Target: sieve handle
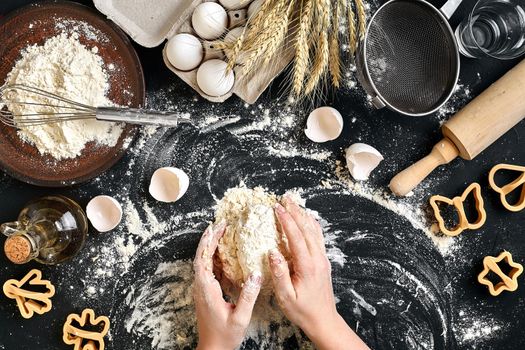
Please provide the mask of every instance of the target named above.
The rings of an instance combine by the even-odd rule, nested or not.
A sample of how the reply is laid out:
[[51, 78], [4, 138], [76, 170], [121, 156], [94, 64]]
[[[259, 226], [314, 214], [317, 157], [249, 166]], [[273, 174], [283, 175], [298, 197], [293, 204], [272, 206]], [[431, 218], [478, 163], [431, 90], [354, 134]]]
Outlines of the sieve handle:
[[448, 0], [440, 9], [440, 10], [447, 19], [450, 19], [457, 9], [462, 2], [462, 0]]
[[398, 196], [404, 196], [408, 194], [432, 172], [436, 168], [441, 165], [447, 164], [457, 157], [458, 157], [459, 152], [455, 145], [450, 140], [445, 138], [434, 146], [430, 154], [401, 172], [392, 179], [389, 186], [393, 193]]

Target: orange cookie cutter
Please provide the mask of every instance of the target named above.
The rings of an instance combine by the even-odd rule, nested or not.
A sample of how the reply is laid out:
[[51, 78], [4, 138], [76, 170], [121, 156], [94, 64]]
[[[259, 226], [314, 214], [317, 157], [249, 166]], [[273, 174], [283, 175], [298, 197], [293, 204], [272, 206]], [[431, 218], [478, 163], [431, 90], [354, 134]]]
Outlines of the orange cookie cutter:
[[[520, 264], [513, 261], [511, 253], [504, 251], [498, 257], [486, 256], [483, 260], [484, 269], [482, 271], [478, 276], [478, 282], [483, 285], [487, 286], [491, 295], [496, 296], [505, 290], [510, 291], [515, 291], [518, 287], [518, 283], [517, 278], [523, 273], [523, 266]], [[504, 260], [512, 268], [508, 275], [504, 274], [498, 264], [498, 263]], [[496, 284], [496, 285], [487, 278], [487, 274], [492, 271], [503, 281]]]
[[[103, 316], [95, 317], [95, 312], [91, 309], [84, 309], [81, 315], [75, 314], [69, 314], [63, 327], [63, 341], [69, 345], [74, 345], [74, 350], [105, 350], [104, 336], [109, 332], [110, 322], [107, 316]], [[91, 327], [101, 326], [101, 331], [91, 331], [80, 328], [85, 326], [89, 323], [90, 328]], [[74, 320], [80, 326], [78, 327], [73, 325]]]
[[[500, 194], [500, 199], [504, 207], [508, 210], [514, 212], [522, 211], [525, 207], [525, 167], [516, 165], [506, 164], [498, 164], [491, 169], [489, 173], [489, 184], [491, 188], [495, 191]], [[502, 187], [497, 186], [494, 179], [495, 175], [499, 170], [507, 170], [516, 171], [522, 173], [516, 179]], [[518, 202], [514, 204], [510, 204], [507, 199], [508, 194], [509, 194], [518, 188], [519, 186], [523, 186], [521, 192]]]
[[[15, 299], [18, 307], [22, 316], [27, 319], [31, 318], [36, 313], [41, 315], [49, 311], [52, 307], [52, 302], [50, 298], [54, 296], [55, 292], [55, 288], [50, 281], [42, 279], [42, 275], [41, 270], [33, 269], [24, 277], [20, 280], [11, 279], [5, 282], [3, 286], [3, 291], [6, 296], [11, 299]], [[41, 292], [31, 291], [23, 288], [26, 284], [33, 286], [44, 286], [48, 290], [45, 292]]]
[[[439, 195], [432, 196], [430, 199], [430, 204], [433, 209], [436, 220], [438, 221], [439, 227], [442, 233], [448, 236], [456, 236], [467, 229], [475, 230], [483, 226], [486, 221], [487, 215], [484, 206], [484, 202], [481, 193], [481, 186], [477, 183], [473, 183], [467, 187], [461, 196], [455, 197], [452, 199]], [[458, 213], [459, 219], [458, 225], [454, 228], [450, 230], [446, 228], [445, 221], [440, 212], [438, 205], [440, 202], [449, 205], [453, 205], [456, 209]], [[464, 203], [471, 191], [474, 194], [476, 209], [478, 213], [478, 219], [473, 223], [469, 222], [465, 212]]]

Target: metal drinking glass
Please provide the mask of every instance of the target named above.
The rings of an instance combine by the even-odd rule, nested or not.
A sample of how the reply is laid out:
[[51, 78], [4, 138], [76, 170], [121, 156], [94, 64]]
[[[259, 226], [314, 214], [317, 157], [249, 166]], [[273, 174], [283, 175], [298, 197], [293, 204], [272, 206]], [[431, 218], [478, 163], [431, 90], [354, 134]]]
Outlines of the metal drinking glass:
[[513, 59], [525, 53], [525, 0], [478, 0], [471, 13], [458, 27], [455, 32], [459, 47], [460, 53], [467, 57], [476, 58], [488, 56], [499, 59]]

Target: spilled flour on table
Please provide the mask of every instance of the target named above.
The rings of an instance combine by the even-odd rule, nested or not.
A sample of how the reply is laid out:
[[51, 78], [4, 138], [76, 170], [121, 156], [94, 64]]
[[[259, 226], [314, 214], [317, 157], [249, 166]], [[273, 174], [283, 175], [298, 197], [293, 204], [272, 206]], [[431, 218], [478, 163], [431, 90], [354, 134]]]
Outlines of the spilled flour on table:
[[[143, 128], [128, 154], [127, 164], [122, 174], [109, 172], [93, 181], [92, 186], [117, 198], [124, 208], [124, 221], [116, 231], [97, 236], [97, 250], [83, 252], [81, 306], [108, 299], [110, 317], [115, 321], [110, 334], [113, 340], [126, 339], [127, 347], [145, 349], [194, 349], [197, 340], [196, 325], [192, 295], [193, 272], [191, 262], [198, 239], [213, 216], [213, 206], [226, 190], [244, 181], [251, 187], [260, 185], [279, 194], [295, 188], [307, 202], [307, 206], [319, 211], [334, 278], [334, 287], [339, 307], [347, 311], [350, 326], [378, 347], [387, 347], [384, 342], [397, 341], [402, 345], [426, 348], [446, 348], [451, 342], [450, 284], [443, 260], [461, 248], [461, 240], [434, 236], [425, 217], [420, 192], [409, 198], [393, 198], [383, 189], [352, 181], [344, 163], [336, 164], [337, 155], [320, 145], [302, 142], [301, 115], [280, 101], [243, 107], [249, 112], [242, 116], [210, 105], [209, 114], [192, 113], [194, 101], [186, 101], [184, 106], [173, 104], [169, 97], [175, 95], [171, 87], [154, 96], [148, 97], [149, 107], [189, 111], [195, 126], [183, 126], [175, 130], [151, 127]], [[258, 303], [243, 349], [283, 349], [312, 347], [299, 330], [288, 322], [270, 297]], [[191, 177], [190, 189], [179, 202], [167, 205], [154, 202], [147, 193], [150, 175], [160, 166], [179, 166]], [[471, 334], [488, 334], [482, 322], [479, 328], [465, 325], [455, 332], [469, 345]], [[347, 205], [365, 206], [379, 215], [365, 218]], [[117, 189], [106, 189], [108, 180], [119, 178]], [[471, 326], [482, 319], [474, 311], [469, 318]], [[73, 296], [79, 296], [79, 290], [71, 290]], [[71, 274], [79, 268], [72, 264]], [[288, 183], [287, 178], [300, 179]]]

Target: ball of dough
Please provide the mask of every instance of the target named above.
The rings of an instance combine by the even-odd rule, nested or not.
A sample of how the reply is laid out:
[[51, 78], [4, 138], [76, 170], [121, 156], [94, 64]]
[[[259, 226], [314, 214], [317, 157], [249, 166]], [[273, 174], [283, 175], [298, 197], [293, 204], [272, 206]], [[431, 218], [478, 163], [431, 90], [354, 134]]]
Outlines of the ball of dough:
[[166, 47], [166, 55], [170, 63], [177, 69], [183, 71], [189, 71], [197, 68], [203, 59], [204, 55], [202, 44], [195, 36], [185, 33], [178, 34], [168, 40]]
[[227, 278], [239, 288], [253, 272], [259, 272], [262, 277], [262, 293], [272, 292], [272, 284], [267, 255], [270, 250], [277, 249], [282, 252], [285, 258], [289, 258], [287, 238], [277, 229], [276, 219], [273, 208], [279, 199], [273, 194], [268, 193], [262, 188], [258, 187], [251, 189], [241, 186], [227, 190], [223, 198], [218, 202], [215, 215], [217, 223], [223, 220], [227, 222], [228, 227], [218, 246], [218, 253], [223, 265], [223, 271]]
[[197, 35], [206, 40], [213, 40], [219, 38], [226, 30], [228, 23], [228, 16], [224, 8], [216, 2], [204, 2], [197, 6], [194, 11], [192, 17], [192, 25]]

